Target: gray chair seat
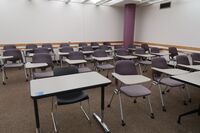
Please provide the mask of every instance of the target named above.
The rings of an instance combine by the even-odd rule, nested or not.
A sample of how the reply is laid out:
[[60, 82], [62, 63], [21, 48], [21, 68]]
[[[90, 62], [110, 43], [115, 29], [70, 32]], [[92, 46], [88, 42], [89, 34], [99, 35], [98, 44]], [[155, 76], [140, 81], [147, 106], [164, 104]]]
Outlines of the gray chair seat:
[[7, 68], [12, 68], [19, 67], [23, 67], [25, 65], [22, 63], [15, 63], [13, 64], [5, 64], [4, 67]]
[[[163, 79], [161, 79], [161, 80], [160, 79], [156, 79], [156, 81], [159, 81], [159, 83], [164, 84], [164, 85], [170, 86], [170, 87], [178, 87], [178, 86], [181, 86], [185, 84], [176, 80], [174, 80], [170, 78], [163, 78]], [[159, 81], [160, 80], [160, 81]]]
[[97, 68], [104, 69], [104, 70], [113, 69], [115, 67], [113, 65], [109, 64], [103, 64], [101, 65], [97, 65]]
[[57, 104], [60, 105], [71, 104], [83, 101], [84, 100], [89, 99], [88, 95], [82, 91], [74, 91], [70, 93], [69, 92], [64, 94], [59, 95], [55, 96], [57, 97]]
[[128, 86], [124, 86], [120, 88], [121, 92], [122, 92], [126, 95], [130, 97], [137, 97], [146, 96], [151, 94], [151, 91], [142, 85], [132, 85]]
[[33, 78], [43, 78], [52, 77], [54, 75], [53, 72], [54, 71], [48, 71], [46, 72], [34, 72], [33, 74]]
[[82, 68], [78, 68], [79, 73], [89, 72], [93, 71], [89, 68], [87, 67], [80, 67]]
[[153, 63], [151, 61], [145, 60], [146, 61], [141, 61], [138, 63], [146, 65], [151, 65]]

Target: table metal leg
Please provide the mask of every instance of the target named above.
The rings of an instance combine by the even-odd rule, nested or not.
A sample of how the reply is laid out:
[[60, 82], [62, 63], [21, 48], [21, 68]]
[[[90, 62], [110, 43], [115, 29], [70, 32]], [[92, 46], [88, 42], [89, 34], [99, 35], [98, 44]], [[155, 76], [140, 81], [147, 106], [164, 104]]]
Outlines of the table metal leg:
[[39, 116], [38, 107], [37, 100], [35, 99], [33, 100], [34, 104], [34, 110], [35, 114], [36, 128], [36, 133], [41, 133], [40, 128]]
[[198, 109], [195, 109], [193, 110], [179, 115], [177, 122], [178, 123], [180, 124], [181, 122], [181, 117], [189, 115], [194, 113], [198, 113], [199, 116], [200, 114], [200, 104]]
[[101, 118], [95, 113], [93, 113], [93, 115], [102, 127], [106, 133], [109, 133], [110, 131], [108, 127], [104, 122], [104, 98], [105, 88], [103, 87], [101, 87]]

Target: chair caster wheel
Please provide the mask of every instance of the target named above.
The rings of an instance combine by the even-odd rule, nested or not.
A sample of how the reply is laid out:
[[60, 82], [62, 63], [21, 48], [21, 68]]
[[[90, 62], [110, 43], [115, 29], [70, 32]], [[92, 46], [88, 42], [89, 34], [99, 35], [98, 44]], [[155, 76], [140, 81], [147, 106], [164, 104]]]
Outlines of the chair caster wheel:
[[26, 83], [27, 82], [30, 80], [26, 79]]
[[164, 105], [162, 108], [163, 113], [164, 112], [166, 112], [166, 109]]
[[6, 85], [5, 81], [4, 83], [3, 81], [3, 85]]
[[112, 106], [109, 104], [106, 106], [109, 108]]
[[154, 113], [151, 113], [150, 117], [152, 118], [150, 119], [154, 119], [155, 118]]
[[122, 121], [121, 125], [124, 126], [127, 124], [122, 120]]
[[187, 102], [185, 101], [182, 102], [184, 103], [182, 104], [187, 105]]
[[164, 95], [165, 93], [163, 90], [162, 94]]

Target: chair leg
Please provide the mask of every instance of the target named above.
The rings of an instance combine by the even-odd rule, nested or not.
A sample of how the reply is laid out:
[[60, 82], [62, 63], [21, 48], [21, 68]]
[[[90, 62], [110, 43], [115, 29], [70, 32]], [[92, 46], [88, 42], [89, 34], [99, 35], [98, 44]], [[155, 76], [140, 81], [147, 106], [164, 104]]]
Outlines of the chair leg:
[[116, 89], [114, 90], [109, 103], [107, 106], [107, 107], [111, 107], [111, 104], [114, 97], [114, 95], [118, 93], [118, 90]]
[[141, 67], [141, 64], [139, 64], [140, 75], [141, 74], [143, 74]]
[[58, 132], [57, 127], [56, 117], [56, 113], [54, 113], [54, 104], [55, 106], [55, 110], [57, 110], [57, 104], [54, 103], [54, 97], [52, 97], [52, 101], [51, 114], [54, 128], [55, 132]]
[[147, 100], [149, 105], [150, 112], [150, 116], [153, 120], [155, 118], [154, 115], [151, 103], [150, 98], [151, 97], [147, 96]]
[[164, 103], [163, 96], [160, 84], [158, 84], [160, 95], [162, 107], [162, 109], [165, 113], [166, 111], [166, 109]]
[[4, 68], [2, 66], [2, 77], [3, 85], [6, 85], [5, 81], [6, 73]]
[[183, 104], [186, 105], [187, 105], [185, 93], [184, 94], [183, 89], [186, 87], [182, 86], [184, 87], [180, 87], [179, 89], [183, 99]]
[[120, 107], [121, 121], [122, 122], [121, 125], [123, 126], [127, 125], [126, 124], [124, 121], [123, 111], [122, 104], [120, 91], [118, 92], [119, 100]]
[[[90, 118], [84, 109], [81, 102], [80, 101], [80, 106], [82, 111], [88, 120], [89, 122], [90, 120]], [[88, 100], [88, 110], [90, 116], [90, 109], [89, 98]]]
[[26, 68], [24, 66], [24, 70], [26, 81], [28, 81], [28, 76]]
[[188, 97], [188, 100], [191, 104], [192, 101], [190, 93], [187, 85], [185, 85], [185, 89]]

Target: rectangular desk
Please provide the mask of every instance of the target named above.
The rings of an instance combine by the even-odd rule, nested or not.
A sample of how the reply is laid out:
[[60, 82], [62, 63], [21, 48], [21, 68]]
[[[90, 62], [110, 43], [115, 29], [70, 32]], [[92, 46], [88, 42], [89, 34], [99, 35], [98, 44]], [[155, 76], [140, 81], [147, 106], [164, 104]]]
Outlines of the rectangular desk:
[[[179, 81], [187, 83], [191, 85], [193, 85], [199, 88], [200, 86], [200, 71], [196, 72], [194, 72], [181, 75], [173, 76], [171, 78]], [[198, 113], [200, 116], [200, 105], [199, 103], [199, 108], [179, 115], [177, 122], [180, 123], [181, 123], [181, 117], [195, 113], [199, 112]]]
[[97, 61], [104, 61], [113, 60], [113, 57], [108, 57], [110, 56], [106, 57], [95, 57], [93, 56], [92, 58]]
[[37, 100], [38, 99], [53, 96], [66, 92], [68, 92], [74, 90], [78, 90], [93, 89], [97, 87], [101, 87], [101, 117], [100, 117], [95, 113], [93, 113], [93, 115], [101, 125], [105, 131], [106, 132], [110, 132], [108, 127], [107, 126], [104, 122], [104, 95], [105, 87], [110, 84], [111, 84], [111, 81], [100, 74], [96, 72], [88, 72], [86, 73], [81, 73], [69, 75], [54, 77], [41, 79], [33, 80], [30, 81], [30, 86], [31, 98], [33, 99], [35, 115], [36, 127], [36, 132], [40, 133], [40, 127], [39, 116]]
[[116, 55], [116, 57], [127, 60], [136, 59], [137, 57], [138, 56], [126, 55], [127, 56]]
[[162, 73], [165, 74], [172, 76], [175, 75], [179, 75], [189, 73], [189, 72], [184, 70], [173, 68], [167, 69], [163, 69], [152, 67], [152, 70], [154, 70]]
[[123, 83], [127, 85], [130, 85], [143, 83], [151, 81], [151, 79], [142, 75], [120, 75], [116, 73], [112, 73], [112, 74], [115, 78], [119, 80]]
[[151, 58], [156, 56], [155, 55], [149, 54], [132, 54], [139, 57], [147, 58]]
[[66, 62], [71, 65], [83, 64], [87, 62], [86, 60], [75, 60], [65, 59]]
[[152, 55], [161, 56], [169, 55], [169, 53], [165, 52], [161, 52], [159, 53], [151, 53]]
[[200, 65], [189, 65], [177, 64], [177, 66], [179, 66], [190, 69], [200, 71]]

